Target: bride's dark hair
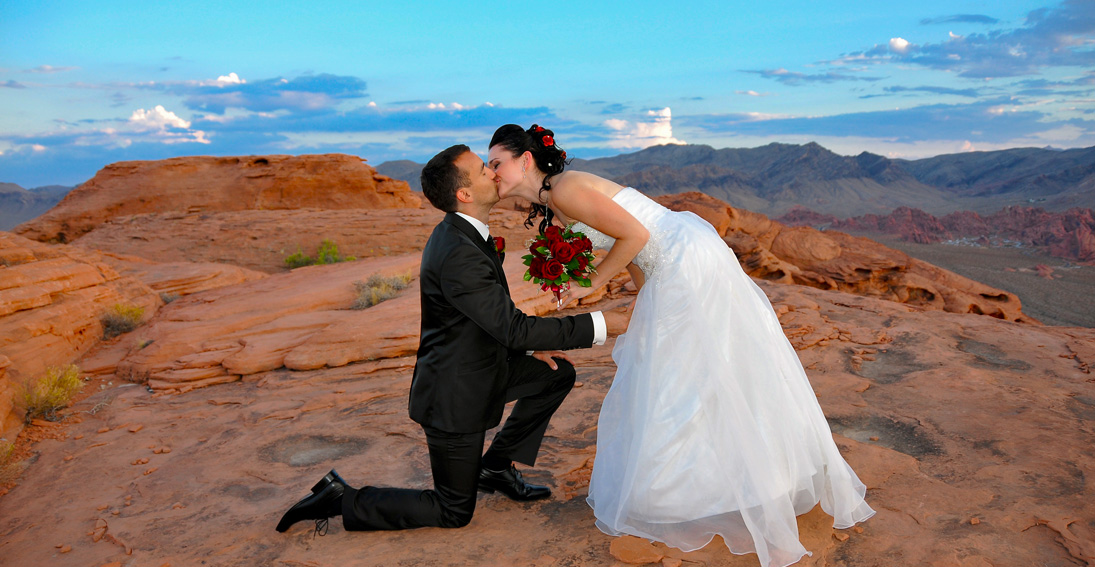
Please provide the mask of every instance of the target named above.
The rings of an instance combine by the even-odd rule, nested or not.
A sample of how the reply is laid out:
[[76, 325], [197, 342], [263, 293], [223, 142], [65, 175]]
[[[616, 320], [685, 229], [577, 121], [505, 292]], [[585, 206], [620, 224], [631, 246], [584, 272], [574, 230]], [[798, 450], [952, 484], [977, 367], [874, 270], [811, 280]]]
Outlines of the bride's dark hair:
[[[489, 148], [500, 145], [516, 157], [528, 151], [532, 154], [534, 166], [546, 175], [537, 195], [551, 190], [551, 178], [563, 171], [566, 164], [566, 153], [555, 144], [553, 131], [535, 124], [527, 130], [517, 124], [506, 124], [497, 129], [490, 142]], [[541, 234], [551, 225], [554, 215], [550, 208], [535, 201], [525, 222], [525, 227], [531, 227], [538, 216], [544, 216], [538, 227]]]

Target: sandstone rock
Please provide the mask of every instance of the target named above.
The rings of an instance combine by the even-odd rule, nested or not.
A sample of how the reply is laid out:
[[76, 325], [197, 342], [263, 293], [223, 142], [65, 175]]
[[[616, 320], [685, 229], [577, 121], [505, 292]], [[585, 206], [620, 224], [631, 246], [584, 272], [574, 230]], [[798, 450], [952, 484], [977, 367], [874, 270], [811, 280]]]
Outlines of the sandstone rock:
[[161, 294], [161, 297], [168, 296], [175, 298], [211, 289], [228, 286], [263, 278], [268, 274], [232, 265], [209, 262], [175, 262], [159, 263], [137, 257], [103, 253], [102, 258], [104, 262], [112, 267], [120, 274], [133, 277]]
[[[359, 259], [384, 257], [420, 251], [434, 227], [445, 215], [432, 208], [418, 209], [272, 210], [231, 211], [195, 214], [155, 213], [116, 218], [101, 225], [75, 242], [76, 246], [104, 251], [128, 257], [134, 256], [157, 262], [167, 259], [197, 263], [214, 262], [270, 273], [286, 272], [285, 258], [299, 251], [313, 257], [321, 242], [327, 238], [336, 244], [341, 254]], [[520, 213], [511, 213], [510, 218], [516, 218]]]
[[[999, 565], [1084, 564], [1094, 537], [1083, 519], [1095, 516], [1083, 471], [1095, 469], [1095, 457], [1085, 450], [1095, 412], [1095, 387], [1085, 366], [1095, 360], [1095, 330], [1080, 328], [1045, 327], [924, 309], [870, 297], [761, 281], [787, 331], [826, 339], [795, 342], [843, 454], [868, 487], [868, 502], [879, 512], [843, 543], [833, 538], [832, 520], [818, 509], [799, 517], [799, 539], [815, 555], [801, 559], [800, 565], [875, 565], [879, 558], [895, 558], [903, 565]], [[125, 550], [106, 536], [130, 543], [133, 564], [200, 564], [213, 548], [225, 564], [360, 563], [360, 547], [312, 544], [311, 525], [297, 525], [270, 545], [269, 525], [254, 518], [276, 518], [333, 466], [352, 484], [429, 487], [430, 465], [421, 428], [407, 417], [406, 402], [413, 356], [302, 371], [281, 369], [255, 374], [245, 381], [161, 397], [135, 387], [110, 387], [80, 403], [76, 411], [100, 410], [68, 428], [75, 435], [35, 446], [39, 456], [26, 470], [23, 482], [0, 499], [0, 513], [9, 527], [3, 557], [14, 565], [55, 564], [55, 543], [67, 541], [82, 564], [99, 565], [115, 559]], [[481, 495], [473, 522], [460, 530], [369, 533], [370, 562], [523, 565], [609, 565], [617, 561], [610, 551], [614, 539], [599, 532], [584, 499], [595, 447], [598, 409], [613, 378], [612, 341], [595, 349], [572, 351], [583, 387], [573, 390], [553, 419], [536, 466], [524, 469], [528, 480], [555, 486], [555, 499], [521, 507], [498, 495]], [[706, 548], [688, 553], [655, 545], [659, 552], [686, 565], [725, 567], [755, 564], [755, 556], [734, 556], [718, 538]], [[240, 287], [256, 293], [297, 271], [185, 297], [165, 307], [159, 318], [206, 297], [229, 298]], [[210, 311], [191, 312], [193, 324], [217, 310], [243, 310], [239, 299], [213, 299]], [[374, 308], [360, 312], [362, 327], [388, 327], [391, 314]], [[335, 521], [329, 538], [354, 538]], [[94, 510], [105, 502], [122, 511], [118, 517]], [[330, 270], [337, 265], [305, 270], [348, 279]], [[300, 276], [296, 283], [318, 285], [322, 278]], [[150, 445], [172, 447], [169, 454], [150, 453]], [[142, 455], [152, 459], [146, 466], [127, 465]], [[79, 466], [63, 465], [66, 455], [76, 455]], [[138, 435], [126, 430], [137, 423], [145, 425]], [[629, 301], [626, 296], [606, 300], [602, 305]]]
[[161, 303], [157, 293], [134, 278], [120, 275], [104, 261], [100, 254], [64, 245], [51, 246], [31, 241], [10, 233], [0, 232], [0, 253], [9, 261], [0, 267], [0, 355], [10, 361], [0, 378], [0, 437], [17, 434], [22, 425], [12, 402], [16, 385], [43, 375], [49, 367], [70, 364], [100, 341], [104, 331], [100, 318], [116, 304], [136, 305], [145, 309], [145, 318], [150, 317]]
[[648, 541], [632, 536], [622, 536], [613, 539], [610, 545], [610, 552], [614, 558], [625, 563], [632, 564], [642, 564], [660, 562], [665, 555]]
[[904, 240], [925, 244], [956, 238], [977, 238], [987, 245], [998, 244], [1006, 240], [1040, 248], [1055, 256], [1086, 263], [1095, 262], [1095, 210], [1076, 208], [1063, 212], [1048, 212], [1040, 208], [1009, 206], [991, 215], [983, 216], [971, 211], [960, 211], [937, 218], [918, 209], [901, 207], [886, 215], [871, 214], [845, 219], [815, 213], [802, 209], [794, 210], [777, 219], [792, 226], [819, 226], [858, 233], [899, 235]]
[[109, 219], [119, 216], [156, 212], [192, 213], [260, 209], [294, 209], [306, 207], [328, 209], [418, 207], [422, 200], [404, 183], [379, 174], [359, 157], [340, 154], [297, 156], [183, 157], [157, 161], [120, 162], [106, 166], [87, 182], [73, 190], [55, 207], [40, 217], [16, 227], [15, 232], [34, 240], [68, 242], [76, 239]]
[[744, 270], [753, 277], [781, 283], [793, 283], [881, 298], [922, 308], [988, 315], [1007, 320], [1037, 323], [1022, 312], [1020, 299], [1013, 294], [973, 281], [867, 239], [833, 231], [822, 232], [808, 227], [788, 227], [758, 214], [738, 210], [702, 193], [693, 192], [659, 197], [659, 201], [670, 208], [695, 212], [717, 227], [726, 227], [720, 233], [735, 252]]

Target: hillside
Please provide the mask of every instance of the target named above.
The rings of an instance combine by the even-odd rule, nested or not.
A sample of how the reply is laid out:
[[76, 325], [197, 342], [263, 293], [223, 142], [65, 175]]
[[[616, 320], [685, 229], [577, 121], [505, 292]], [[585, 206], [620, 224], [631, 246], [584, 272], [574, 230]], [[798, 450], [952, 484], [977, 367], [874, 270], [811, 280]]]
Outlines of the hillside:
[[[798, 206], [840, 218], [869, 214], [886, 214], [900, 206], [919, 208], [936, 216], [966, 209], [986, 215], [1011, 205], [1036, 205], [1052, 212], [1077, 207], [1095, 207], [1095, 147], [1063, 151], [1032, 148], [945, 155], [918, 160], [891, 159], [866, 152], [854, 157], [838, 155], [813, 142], [803, 145], [773, 143], [762, 147], [717, 149], [703, 145], [676, 145], [656, 146], [628, 154], [588, 160], [574, 159], [570, 168], [595, 173], [655, 195], [700, 191], [734, 205], [777, 217]], [[415, 186], [421, 165], [405, 161], [380, 163], [377, 171]]]
[[28, 190], [14, 183], [0, 183], [0, 231], [10, 230], [15, 226], [43, 214], [60, 201], [72, 188], [64, 186], [50, 186], [40, 187]]

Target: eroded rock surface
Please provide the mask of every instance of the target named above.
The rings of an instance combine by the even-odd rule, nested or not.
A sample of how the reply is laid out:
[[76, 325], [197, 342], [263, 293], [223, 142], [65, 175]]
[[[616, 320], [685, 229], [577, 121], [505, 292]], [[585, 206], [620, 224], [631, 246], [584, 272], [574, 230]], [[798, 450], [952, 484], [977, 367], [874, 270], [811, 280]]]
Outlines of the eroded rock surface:
[[0, 358], [6, 357], [9, 363], [0, 374], [0, 437], [17, 435], [22, 423], [20, 412], [14, 406], [14, 396], [18, 386], [44, 375], [47, 368], [67, 365], [94, 346], [103, 336], [101, 317], [118, 304], [142, 307], [149, 319], [161, 303], [157, 293], [134, 277], [119, 274], [98, 253], [68, 246], [49, 246], [6, 232], [0, 232]]
[[[507, 565], [611, 565], [614, 539], [599, 532], [584, 498], [594, 454], [598, 409], [614, 375], [610, 344], [573, 353], [580, 381], [552, 422], [536, 467], [525, 468], [527, 479], [554, 487], [552, 499], [521, 505], [498, 495], [480, 495], [474, 521], [461, 530], [424, 529], [401, 532], [346, 533], [336, 518], [327, 537], [313, 539], [311, 523], [303, 522], [281, 535], [272, 530], [281, 514], [332, 466], [353, 485], [430, 486], [430, 466], [422, 430], [405, 414], [413, 356], [398, 356], [332, 368], [264, 371], [237, 382], [171, 395], [154, 394], [136, 385], [107, 388], [75, 406], [66, 439], [42, 441], [22, 483], [0, 500], [5, 559], [19, 565], [186, 564], [355, 564], [367, 548], [370, 564]], [[1095, 359], [1095, 330], [1045, 327], [936, 311], [832, 291], [762, 282], [798, 351], [844, 455], [868, 486], [868, 501], [879, 513], [856, 529], [833, 531], [830, 519], [818, 510], [800, 517], [800, 538], [812, 553], [800, 565], [921, 565], [1070, 566], [1091, 561], [1095, 497], [1084, 473], [1095, 466], [1088, 447], [1095, 418], [1095, 387], [1089, 367]], [[663, 565], [755, 566], [755, 556], [733, 556], [718, 542], [688, 554], [656, 544], [648, 557], [662, 556]], [[391, 314], [373, 307], [360, 313], [362, 327], [396, 328]], [[602, 305], [630, 301], [625, 295]]]
[[732, 247], [746, 272], [755, 277], [781, 283], [792, 283], [880, 298], [934, 310], [988, 315], [999, 319], [1037, 323], [1021, 312], [1021, 300], [1014, 294], [988, 286], [919, 260], [870, 240], [834, 231], [823, 232], [807, 227], [789, 227], [760, 214], [731, 207], [723, 202], [698, 192], [658, 197], [658, 201], [673, 209], [691, 211], [708, 220]]
[[120, 162], [106, 166], [90, 180], [73, 190], [57, 205], [42, 216], [16, 227], [14, 232], [35, 240], [67, 242], [74, 240], [110, 219], [120, 216], [157, 212], [202, 212], [311, 208], [325, 209], [418, 207], [422, 200], [404, 183], [379, 174], [359, 157], [341, 154], [296, 156], [280, 155], [229, 157], [184, 157], [153, 161]]

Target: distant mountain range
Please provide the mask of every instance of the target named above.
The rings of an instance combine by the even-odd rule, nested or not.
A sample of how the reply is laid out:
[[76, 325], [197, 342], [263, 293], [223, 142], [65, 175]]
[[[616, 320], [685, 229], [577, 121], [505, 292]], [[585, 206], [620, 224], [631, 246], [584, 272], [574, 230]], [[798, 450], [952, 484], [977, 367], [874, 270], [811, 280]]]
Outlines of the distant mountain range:
[[[1014, 205], [1037, 206], [1054, 212], [1076, 207], [1095, 208], [1095, 147], [1067, 150], [1029, 148], [944, 155], [918, 160], [892, 159], [866, 152], [854, 157], [840, 156], [815, 143], [800, 145], [774, 143], [761, 147], [716, 149], [703, 145], [675, 145], [657, 146], [629, 154], [590, 160], [574, 159], [570, 168], [595, 173], [655, 196], [697, 190], [737, 206], [776, 217], [798, 207], [841, 218], [870, 214], [886, 214], [904, 205], [940, 215], [965, 209], [986, 214]], [[415, 190], [421, 190], [418, 178], [422, 165], [405, 160], [377, 165], [379, 173], [407, 181]]]
[[42, 214], [51, 208], [63, 198], [74, 187], [52, 185], [27, 190], [16, 184], [0, 182], [0, 230], [8, 231], [24, 221], [32, 219]]

